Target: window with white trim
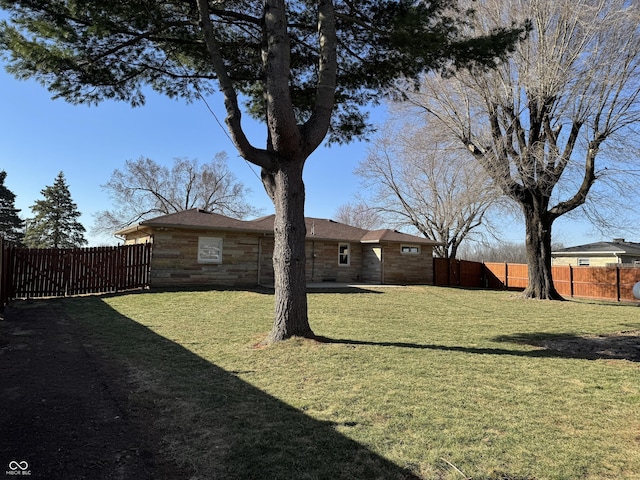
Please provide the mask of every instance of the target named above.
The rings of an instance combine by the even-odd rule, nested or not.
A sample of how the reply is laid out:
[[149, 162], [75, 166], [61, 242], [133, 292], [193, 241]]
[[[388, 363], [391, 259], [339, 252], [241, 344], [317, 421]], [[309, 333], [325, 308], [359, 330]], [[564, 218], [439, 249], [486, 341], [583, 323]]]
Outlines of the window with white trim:
[[339, 253], [339, 257], [338, 262], [340, 266], [350, 266], [350, 243], [339, 243], [338, 247]]
[[223, 239], [216, 237], [199, 237], [198, 242], [198, 263], [217, 264], [222, 263], [222, 249]]
[[401, 245], [401, 254], [419, 255], [420, 253], [420, 246], [418, 245]]
[[578, 258], [577, 262], [578, 266], [590, 266], [590, 259], [588, 258]]

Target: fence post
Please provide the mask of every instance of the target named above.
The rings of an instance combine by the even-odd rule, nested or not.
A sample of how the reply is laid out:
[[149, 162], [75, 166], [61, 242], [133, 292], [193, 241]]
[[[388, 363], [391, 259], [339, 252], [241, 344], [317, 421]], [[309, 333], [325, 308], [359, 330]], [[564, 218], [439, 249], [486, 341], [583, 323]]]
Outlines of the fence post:
[[117, 254], [115, 257], [115, 261], [113, 278], [115, 279], [114, 284], [115, 285], [114, 290], [118, 294], [120, 285], [123, 281], [124, 275], [122, 271], [124, 268], [124, 262], [121, 260], [124, 253], [124, 251], [119, 244], [115, 247]]
[[62, 254], [62, 292], [61, 292], [64, 297], [67, 297], [71, 295], [70, 289], [71, 285], [72, 265], [72, 260], [73, 254], [71, 250], [64, 249], [66, 250], [58, 249], [58, 255]]
[[619, 303], [621, 299], [620, 270], [620, 266], [616, 264], [616, 292], [617, 300]]
[[509, 263], [505, 262], [505, 289], [508, 289], [509, 285], [509, 279], [508, 268], [508, 264]]
[[574, 287], [573, 274], [573, 270], [572, 265], [569, 265], [569, 273], [570, 291], [570, 295], [573, 299], [574, 295]]

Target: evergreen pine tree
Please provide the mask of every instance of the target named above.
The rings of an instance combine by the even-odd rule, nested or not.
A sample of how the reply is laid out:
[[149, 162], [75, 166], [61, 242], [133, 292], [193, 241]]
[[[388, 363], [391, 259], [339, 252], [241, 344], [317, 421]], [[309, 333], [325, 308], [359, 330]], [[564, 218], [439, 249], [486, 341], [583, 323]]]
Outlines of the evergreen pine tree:
[[24, 235], [22, 231], [25, 222], [17, 215], [21, 211], [15, 208], [15, 194], [8, 189], [4, 184], [7, 174], [5, 171], [0, 171], [0, 233], [7, 241], [20, 244]]
[[63, 172], [60, 172], [56, 178], [54, 185], [45, 187], [40, 193], [44, 196], [44, 200], [37, 200], [34, 205], [30, 207], [35, 217], [28, 220], [28, 224], [23, 243], [32, 248], [70, 248], [79, 247], [88, 243], [84, 237], [85, 227], [77, 220], [81, 214], [77, 209], [77, 205], [73, 202]]

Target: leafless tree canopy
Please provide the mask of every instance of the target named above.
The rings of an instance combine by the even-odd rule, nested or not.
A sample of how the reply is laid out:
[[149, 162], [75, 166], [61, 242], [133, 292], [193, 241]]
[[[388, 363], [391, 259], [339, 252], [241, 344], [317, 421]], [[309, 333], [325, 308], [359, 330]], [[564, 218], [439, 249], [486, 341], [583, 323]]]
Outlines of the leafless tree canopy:
[[123, 170], [116, 169], [107, 183], [102, 186], [111, 196], [113, 203], [112, 209], [99, 212], [96, 217], [94, 230], [99, 233], [110, 234], [119, 229], [152, 217], [197, 208], [226, 215], [235, 218], [242, 218], [260, 213], [245, 201], [245, 197], [249, 191], [233, 174], [227, 166], [226, 154], [220, 153], [210, 162], [203, 164], [194, 159], [179, 158], [175, 159], [171, 168], [159, 164], [154, 160], [142, 157], [136, 160], [127, 160]]
[[493, 262], [516, 263], [521, 264], [527, 262], [526, 249], [524, 244], [512, 242], [505, 242], [495, 243], [483, 243], [467, 244], [463, 245], [459, 252], [459, 258], [465, 260], [481, 262]]
[[375, 208], [370, 207], [365, 203], [350, 203], [339, 206], [333, 218], [337, 221], [352, 226], [368, 230], [373, 230], [383, 228], [383, 220], [377, 212]]
[[532, 29], [528, 39], [520, 44], [511, 59], [494, 70], [462, 73], [453, 78], [431, 75], [425, 78], [420, 93], [407, 91], [407, 98], [432, 120], [436, 120], [465, 147], [504, 193], [520, 205], [525, 219], [530, 282], [525, 295], [540, 298], [559, 298], [552, 285], [550, 273], [551, 229], [554, 220], [583, 206], [595, 185], [617, 174], [620, 181], [628, 182], [640, 163], [637, 155], [629, 155], [638, 145], [637, 125], [640, 120], [640, 3], [623, 0], [485, 0], [473, 3], [478, 13], [476, 28], [484, 30], [501, 23], [531, 19]]
[[368, 200], [387, 221], [400, 228], [410, 225], [426, 237], [444, 243], [445, 247], [436, 247], [437, 256], [455, 258], [458, 248], [463, 240], [482, 224], [487, 211], [500, 195], [491, 185], [488, 177], [480, 166], [468, 158], [468, 151], [446, 136], [437, 122], [415, 123], [414, 117], [399, 108], [391, 117], [372, 144], [367, 157], [359, 166], [356, 172], [363, 180], [363, 190], [369, 194]]

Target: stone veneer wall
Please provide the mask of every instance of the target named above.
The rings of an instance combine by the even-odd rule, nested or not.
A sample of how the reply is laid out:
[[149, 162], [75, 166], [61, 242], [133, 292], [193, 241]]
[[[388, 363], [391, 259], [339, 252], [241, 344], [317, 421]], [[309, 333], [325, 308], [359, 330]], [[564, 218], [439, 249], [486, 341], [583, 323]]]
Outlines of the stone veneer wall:
[[433, 251], [431, 246], [421, 245], [421, 250], [420, 254], [402, 254], [400, 244], [389, 244], [383, 246], [383, 284], [433, 284]]
[[[351, 257], [350, 266], [338, 266], [338, 241], [331, 241], [313, 240], [305, 243], [306, 257], [305, 273], [307, 282], [316, 282], [333, 281], [343, 283], [360, 281], [361, 263], [362, 255], [360, 245], [356, 243], [350, 243]], [[269, 285], [274, 282], [272, 255], [274, 246], [272, 237], [267, 237], [262, 240], [262, 249], [260, 273], [261, 284]]]
[[[151, 263], [151, 287], [163, 287], [209, 285], [240, 286], [271, 285], [274, 280], [272, 259], [273, 237], [254, 234], [214, 231], [195, 231], [168, 228], [155, 230], [152, 236], [136, 232], [128, 237], [126, 243], [139, 243], [152, 240], [154, 244]], [[306, 278], [308, 282], [334, 281], [340, 283], [362, 282], [392, 284], [431, 284], [433, 280], [432, 247], [422, 245], [420, 255], [401, 254], [399, 244], [377, 245], [363, 245], [356, 242], [350, 242], [350, 266], [338, 265], [338, 241], [308, 240], [306, 244]], [[222, 264], [198, 263], [198, 237], [215, 237], [223, 239]], [[382, 252], [384, 262], [380, 262]]]
[[[340, 283], [344, 283], [361, 282], [362, 260], [362, 248], [360, 244], [356, 242], [342, 242], [334, 241], [315, 240], [306, 242], [306, 277], [308, 282], [315, 282], [334, 281]], [[347, 266], [338, 264], [338, 247], [339, 243], [349, 243], [350, 264]]]
[[[154, 243], [151, 264], [151, 287], [202, 285], [255, 286], [258, 282], [258, 254], [260, 239], [258, 235], [237, 234], [233, 233], [216, 231], [205, 231], [197, 232], [168, 229], [154, 232], [153, 239]], [[222, 263], [218, 264], [198, 263], [198, 238], [202, 237], [215, 237], [223, 239], [222, 256]]]

